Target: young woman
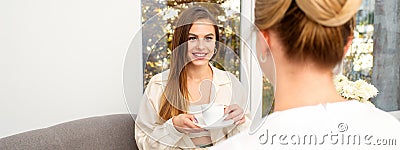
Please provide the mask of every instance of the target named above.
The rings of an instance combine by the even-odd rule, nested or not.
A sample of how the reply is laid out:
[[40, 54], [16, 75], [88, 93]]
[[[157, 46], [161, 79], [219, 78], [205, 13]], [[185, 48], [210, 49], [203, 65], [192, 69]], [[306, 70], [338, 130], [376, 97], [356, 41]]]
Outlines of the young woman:
[[[182, 12], [176, 22], [176, 27], [173, 36], [171, 62], [170, 69], [154, 76], [148, 84], [144, 94], [144, 100], [141, 106], [136, 120], [135, 131], [135, 138], [138, 145], [139, 149], [163, 149], [186, 148], [202, 148], [210, 146], [227, 138], [239, 132], [248, 126], [249, 121], [245, 119], [244, 112], [247, 103], [246, 96], [238, 79], [231, 73], [217, 69], [210, 65], [210, 60], [218, 49], [219, 32], [214, 19], [207, 9], [200, 7], [191, 7]], [[233, 120], [231, 125], [218, 128], [204, 129], [196, 125], [198, 117], [201, 112], [215, 105], [225, 105], [226, 107], [221, 109], [227, 116], [224, 120]], [[195, 108], [207, 108], [199, 110]]]
[[276, 69], [276, 87], [274, 112], [267, 117], [264, 123], [256, 133], [251, 135], [247, 133], [232, 137], [214, 148], [218, 149], [342, 149], [397, 149], [396, 144], [387, 142], [383, 143], [382, 139], [393, 139], [400, 140], [400, 122], [386, 112], [354, 100], [346, 100], [337, 93], [333, 81], [333, 68], [342, 61], [351, 43], [355, 21], [354, 17], [361, 4], [361, 0], [256, 0], [255, 9], [255, 25], [260, 29], [259, 45], [264, 45], [257, 48], [257, 55], [261, 67], [265, 75], [269, 75], [268, 60], [269, 50], [274, 58]]

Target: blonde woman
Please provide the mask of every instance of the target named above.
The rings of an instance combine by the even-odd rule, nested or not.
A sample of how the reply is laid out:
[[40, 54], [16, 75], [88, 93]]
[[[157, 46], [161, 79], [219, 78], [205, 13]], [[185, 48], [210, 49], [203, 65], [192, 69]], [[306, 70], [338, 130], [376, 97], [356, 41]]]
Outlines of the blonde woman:
[[355, 22], [354, 17], [362, 2], [361, 0], [256, 0], [255, 9], [255, 25], [259, 28], [260, 34], [258, 42], [257, 55], [262, 70], [267, 77], [271, 71], [267, 59], [270, 51], [274, 59], [276, 67], [276, 87], [274, 112], [268, 116], [258, 131], [254, 134], [242, 133], [216, 146], [215, 149], [397, 149], [395, 141], [400, 141], [400, 123], [388, 113], [355, 100], [346, 100], [337, 93], [333, 81], [333, 68], [340, 63], [351, 44]]
[[[219, 38], [218, 28], [214, 19], [207, 9], [200, 7], [192, 7], [183, 11], [176, 22], [176, 27], [173, 36], [171, 62], [170, 69], [154, 76], [148, 84], [144, 94], [144, 98], [137, 117], [135, 127], [135, 138], [138, 145], [139, 149], [172, 149], [195, 148], [205, 148], [213, 145], [239, 132], [245, 128], [249, 122], [244, 115], [246, 104], [246, 95], [238, 79], [231, 73], [217, 69], [210, 65], [209, 61], [217, 51]], [[200, 127], [196, 125], [198, 117], [194, 114], [199, 106], [207, 106], [211, 107], [215, 105], [223, 105], [227, 107], [221, 109], [227, 116], [224, 120], [232, 120], [232, 124], [228, 126], [206, 129]]]

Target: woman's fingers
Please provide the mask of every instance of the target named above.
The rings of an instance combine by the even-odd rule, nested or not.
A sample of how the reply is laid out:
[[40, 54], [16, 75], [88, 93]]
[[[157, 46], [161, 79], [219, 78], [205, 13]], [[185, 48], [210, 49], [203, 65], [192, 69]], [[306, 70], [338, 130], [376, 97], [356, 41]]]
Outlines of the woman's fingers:
[[235, 122], [240, 120], [243, 115], [243, 111], [239, 106], [235, 105], [232, 105], [227, 108], [228, 115], [225, 119], [225, 120], [234, 119]]
[[235, 122], [235, 125], [243, 124], [246, 120], [246, 117], [243, 116], [242, 119], [238, 120], [240, 121]]
[[184, 125], [188, 128], [200, 128], [194, 124], [193, 121], [188, 119], [189, 120], [185, 120], [184, 123]]
[[232, 119], [235, 123], [236, 125], [241, 124], [245, 122], [244, 112], [243, 109], [236, 104], [235, 104], [228, 106], [225, 110], [225, 114], [229, 114], [228, 115], [225, 119], [226, 120]]
[[244, 118], [244, 117], [243, 113], [241, 113], [239, 114], [232, 118], [232, 119], [235, 123], [239, 121]]
[[194, 115], [187, 115], [184, 117], [187, 117], [187, 120], [184, 121], [184, 125], [187, 130], [191, 132], [198, 132], [205, 131], [205, 129], [201, 128], [194, 124], [195, 120], [196, 122], [196, 117], [195, 119]]
[[243, 115], [242, 119], [237, 122], [237, 124], [243, 124], [246, 120], [244, 116]]
[[241, 117], [241, 113], [238, 109], [237, 111], [233, 111], [230, 113], [228, 115], [225, 119], [226, 120], [234, 119], [235, 123], [238, 119], [235, 120], [235, 118], [239, 117], [240, 115]]
[[228, 114], [236, 109], [241, 108], [236, 104], [235, 104], [225, 107], [225, 114]]
[[179, 131], [183, 133], [195, 133], [204, 131], [208, 131], [195, 125], [194, 122], [196, 120], [194, 116], [193, 115], [185, 114], [181, 114], [173, 118], [173, 122], [175, 126], [175, 128]]
[[203, 132], [201, 131], [206, 131], [206, 130], [195, 125], [191, 120], [188, 120], [184, 122], [185, 128], [184, 126], [184, 130], [186, 130], [186, 132], [192, 133]]

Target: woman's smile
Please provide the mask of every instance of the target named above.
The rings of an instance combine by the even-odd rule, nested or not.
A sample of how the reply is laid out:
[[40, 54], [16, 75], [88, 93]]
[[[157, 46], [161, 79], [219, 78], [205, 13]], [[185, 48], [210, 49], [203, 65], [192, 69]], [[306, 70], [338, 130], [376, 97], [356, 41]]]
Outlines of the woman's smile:
[[208, 58], [207, 57], [208, 53], [202, 52], [196, 52], [192, 53], [192, 54], [196, 61], [197, 60], [210, 59]]

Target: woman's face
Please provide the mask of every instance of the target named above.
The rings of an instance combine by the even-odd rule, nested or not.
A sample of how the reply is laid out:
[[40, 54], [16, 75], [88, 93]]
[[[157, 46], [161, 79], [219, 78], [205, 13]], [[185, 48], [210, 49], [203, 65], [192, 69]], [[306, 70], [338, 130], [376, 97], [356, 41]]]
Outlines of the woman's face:
[[191, 59], [191, 64], [196, 65], [208, 65], [208, 63], [211, 58], [214, 54], [214, 50], [216, 41], [216, 36], [215, 29], [212, 23], [208, 20], [204, 19], [201, 19], [194, 22], [189, 31], [188, 40], [188, 56], [190, 61]]

